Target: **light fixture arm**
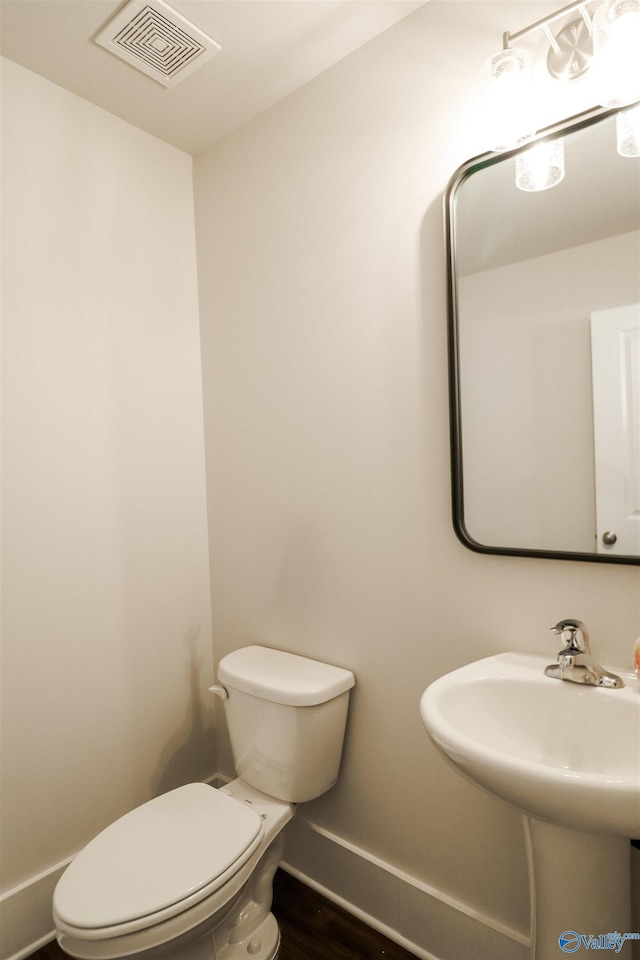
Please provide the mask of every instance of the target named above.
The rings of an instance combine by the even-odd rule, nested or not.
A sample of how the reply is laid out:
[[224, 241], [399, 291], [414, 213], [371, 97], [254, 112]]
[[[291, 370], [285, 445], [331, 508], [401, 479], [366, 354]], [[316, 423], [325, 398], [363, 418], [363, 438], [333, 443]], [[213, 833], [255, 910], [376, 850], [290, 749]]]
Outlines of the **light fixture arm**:
[[514, 33], [507, 31], [503, 34], [503, 49], [509, 49], [514, 42], [538, 29], [542, 29], [554, 49], [558, 52], [559, 48], [555, 39], [549, 29], [549, 25], [566, 16], [576, 10], [580, 11], [590, 35], [592, 31], [592, 23], [588, 8], [588, 3], [583, 0], [576, 0], [552, 14], [545, 17]]
[[558, 53], [560, 52], [560, 46], [557, 41], [550, 28], [549, 24], [545, 23], [542, 27], [542, 29], [550, 45], [555, 52]]

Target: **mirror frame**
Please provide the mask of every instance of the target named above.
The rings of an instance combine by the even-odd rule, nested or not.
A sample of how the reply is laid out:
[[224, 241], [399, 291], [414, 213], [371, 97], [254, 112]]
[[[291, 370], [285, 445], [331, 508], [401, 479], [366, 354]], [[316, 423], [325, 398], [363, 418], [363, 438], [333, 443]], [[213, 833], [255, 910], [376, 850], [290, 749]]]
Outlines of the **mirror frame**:
[[[531, 145], [531, 141], [524, 146], [501, 153], [488, 152], [468, 160], [457, 169], [450, 180], [444, 196], [447, 284], [448, 364], [449, 374], [450, 444], [452, 497], [452, 519], [455, 532], [459, 540], [472, 551], [483, 554], [531, 557], [615, 564], [640, 565], [640, 557], [633, 556], [525, 548], [490, 546], [478, 542], [470, 535], [465, 522], [464, 491], [464, 472], [462, 440], [461, 389], [456, 271], [456, 247], [455, 212], [457, 191], [470, 175], [503, 160], [514, 157]], [[577, 131], [615, 114], [618, 110], [597, 107], [540, 130], [534, 141], [546, 138], [555, 139]]]

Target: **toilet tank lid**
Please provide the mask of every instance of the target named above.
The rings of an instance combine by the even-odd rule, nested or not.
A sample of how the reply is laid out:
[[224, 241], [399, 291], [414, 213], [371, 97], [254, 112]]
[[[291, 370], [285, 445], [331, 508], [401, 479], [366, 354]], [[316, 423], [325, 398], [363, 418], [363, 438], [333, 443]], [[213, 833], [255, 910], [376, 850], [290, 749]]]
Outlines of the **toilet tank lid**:
[[240, 648], [227, 655], [219, 662], [218, 675], [220, 682], [233, 688], [271, 702], [294, 706], [308, 706], [321, 704], [337, 697], [355, 685], [355, 677], [351, 671], [301, 656], [257, 645]]

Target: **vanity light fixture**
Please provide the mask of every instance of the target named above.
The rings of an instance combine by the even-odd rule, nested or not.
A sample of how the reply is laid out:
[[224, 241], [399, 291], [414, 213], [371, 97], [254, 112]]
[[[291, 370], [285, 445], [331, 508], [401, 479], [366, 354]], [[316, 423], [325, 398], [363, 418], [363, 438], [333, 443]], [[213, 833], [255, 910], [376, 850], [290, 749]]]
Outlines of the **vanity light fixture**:
[[[534, 117], [535, 95], [532, 58], [519, 41], [535, 31], [542, 31], [549, 43], [546, 64], [547, 71], [554, 79], [570, 81], [581, 77], [593, 66], [600, 105], [611, 107], [621, 107], [640, 101], [640, 0], [604, 0], [592, 16], [589, 10], [590, 0], [575, 0], [554, 13], [533, 23], [514, 33], [503, 33], [503, 49], [485, 62], [481, 72], [487, 110], [486, 122], [489, 133], [489, 146], [495, 153], [514, 149], [534, 139], [538, 125]], [[517, 157], [516, 185], [528, 191], [546, 189], [559, 183], [564, 175], [563, 145], [561, 139], [537, 143]], [[622, 156], [638, 156], [640, 137], [640, 118], [637, 111], [625, 111], [617, 115], [618, 151]], [[558, 31], [552, 32], [550, 25], [565, 21]], [[541, 165], [545, 156], [549, 159], [546, 172]]]
[[[486, 107], [486, 122], [489, 134], [488, 146], [496, 153], [522, 146], [534, 138], [538, 125], [534, 114], [535, 102], [532, 57], [517, 41], [539, 29], [544, 33], [550, 44], [547, 59], [547, 70], [555, 79], [572, 79], [582, 76], [589, 68], [593, 55], [592, 22], [586, 0], [577, 0], [558, 11], [514, 33], [503, 33], [503, 50], [486, 60], [481, 71]], [[543, 142], [525, 151], [517, 158], [516, 185], [526, 191], [544, 190], [560, 182], [564, 174], [564, 152], [562, 140]], [[568, 22], [554, 35], [550, 26], [562, 19]]]
[[[585, 0], [577, 0], [560, 10], [514, 33], [503, 33], [503, 49], [484, 63], [481, 74], [486, 105], [487, 123], [490, 129], [490, 148], [497, 152], [515, 148], [532, 139], [538, 126], [533, 115], [534, 102], [533, 65], [531, 54], [517, 42], [539, 29], [547, 36], [550, 45], [547, 57], [547, 69], [555, 79], [572, 79], [582, 76], [589, 68], [593, 56], [592, 23]], [[578, 16], [569, 20], [554, 36], [550, 25], [574, 13], [579, 12]]]

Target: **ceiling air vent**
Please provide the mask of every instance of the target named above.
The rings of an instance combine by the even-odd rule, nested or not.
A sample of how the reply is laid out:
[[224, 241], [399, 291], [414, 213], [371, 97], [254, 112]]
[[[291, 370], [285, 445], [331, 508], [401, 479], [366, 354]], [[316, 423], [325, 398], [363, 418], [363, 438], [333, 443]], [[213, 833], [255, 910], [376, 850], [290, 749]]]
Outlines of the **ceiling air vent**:
[[94, 41], [166, 87], [173, 87], [217, 53], [221, 48], [218, 43], [199, 29], [162, 0], [132, 0], [100, 30]]

